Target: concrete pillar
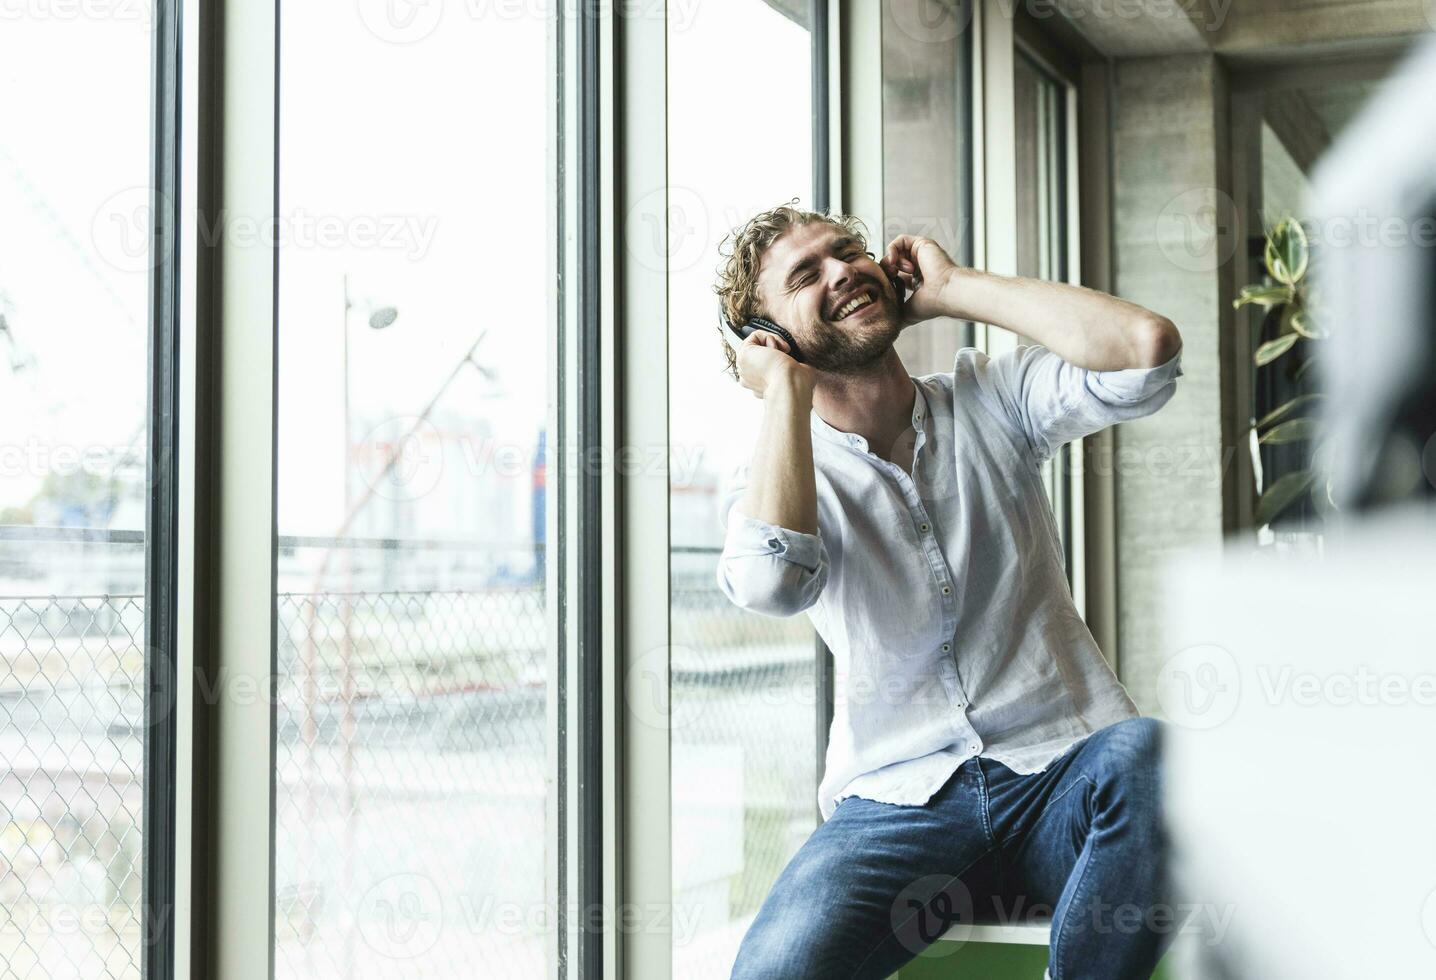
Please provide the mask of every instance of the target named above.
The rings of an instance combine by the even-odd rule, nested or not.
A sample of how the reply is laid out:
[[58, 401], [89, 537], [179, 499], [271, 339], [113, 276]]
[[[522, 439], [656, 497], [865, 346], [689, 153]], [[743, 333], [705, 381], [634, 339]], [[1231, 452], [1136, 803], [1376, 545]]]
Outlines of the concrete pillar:
[[1223, 476], [1234, 450], [1223, 451], [1222, 366], [1232, 319], [1226, 263], [1239, 244], [1231, 202], [1225, 84], [1221, 67], [1209, 53], [1119, 60], [1115, 67], [1112, 147], [1115, 293], [1170, 318], [1183, 334], [1183, 375], [1174, 398], [1156, 415], [1117, 427], [1113, 460], [1116, 488], [1118, 673], [1143, 713], [1160, 714], [1154, 693], [1161, 664], [1171, 654], [1161, 633], [1162, 598], [1156, 591], [1155, 569], [1167, 556], [1191, 546], [1216, 546], [1223, 536]]

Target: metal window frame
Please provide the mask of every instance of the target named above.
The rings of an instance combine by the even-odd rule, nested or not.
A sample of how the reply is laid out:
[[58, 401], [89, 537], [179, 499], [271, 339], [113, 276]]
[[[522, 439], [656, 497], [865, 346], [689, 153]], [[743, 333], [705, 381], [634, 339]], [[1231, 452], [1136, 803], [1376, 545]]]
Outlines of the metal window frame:
[[616, 459], [618, 414], [615, 406], [617, 357], [615, 252], [612, 234], [617, 172], [615, 114], [617, 12], [605, 4], [581, 3], [576, 24], [577, 140], [576, 316], [573, 325], [572, 419], [577, 463], [571, 476], [574, 493], [571, 586], [564, 599], [576, 616], [569, 654], [574, 682], [568, 693], [573, 711], [570, 831], [568, 842], [578, 915], [567, 925], [575, 946], [566, 964], [577, 964], [577, 978], [617, 977], [621, 951], [615, 927], [619, 885], [618, 716], [616, 605], [620, 596], [615, 519], [618, 489], [614, 467], [604, 461]]
[[[184, 79], [196, 96], [186, 107], [183, 289], [188, 347], [183, 353], [180, 469], [186, 485], [180, 522], [180, 673], [191, 679], [178, 689], [180, 814], [175, 869], [180, 891], [177, 956], [187, 976], [250, 979], [274, 975], [274, 723], [276, 538], [278, 249], [226, 241], [220, 221], [226, 213], [271, 218], [279, 214], [280, 1], [175, 0], [186, 4]], [[563, 288], [549, 313], [556, 327], [550, 339], [555, 503], [547, 516], [553, 559], [547, 563], [554, 696], [550, 706], [550, 792], [546, 879], [558, 912], [549, 958], [555, 976], [614, 976], [615, 949], [605, 931], [584, 936], [563, 897], [597, 893], [613, 908], [614, 864], [613, 741], [601, 726], [614, 712], [611, 681], [575, 687], [593, 667], [611, 679], [613, 639], [611, 600], [613, 472], [566, 465], [568, 432], [607, 453], [613, 446], [614, 411], [602, 400], [612, 387], [611, 295], [612, 248], [592, 231], [612, 194], [612, 170], [598, 162], [611, 148], [610, 122], [612, 25], [602, 5], [586, 4], [555, 19], [557, 149], [549, 172], [563, 183], [553, 245], [562, 284], [578, 281], [584, 289]], [[248, 703], [224, 695], [206, 701], [206, 687], [237, 676], [259, 679], [262, 695]], [[581, 878], [583, 852], [603, 855]], [[577, 778], [568, 778], [571, 758], [584, 766]], [[580, 564], [599, 573], [579, 579]]]
[[153, 980], [175, 976], [177, 714], [175, 707], [178, 672], [179, 511], [180, 339], [180, 242], [175, 232], [180, 227], [181, 9], [178, 0], [155, 3], [151, 60], [151, 213], [153, 217], [149, 287], [148, 418], [148, 487], [145, 540], [145, 736], [143, 782], [142, 973]]
[[[841, 185], [841, 171], [833, 162], [842, 155], [833, 153], [834, 140], [842, 134], [840, 99], [833, 97], [841, 70], [841, 58], [833, 25], [841, 23], [841, 12], [836, 0], [810, 0], [812, 140], [813, 166], [813, 210], [826, 211], [833, 207], [832, 188]], [[814, 635], [815, 718], [814, 786], [820, 786], [825, 773], [826, 754], [834, 711], [835, 688], [832, 655], [820, 636]], [[821, 808], [815, 799], [814, 808], [818, 824], [822, 823]]]
[[[982, 178], [984, 267], [1009, 274], [1014, 270], [1000, 267], [1009, 257], [1015, 269], [1015, 238], [1010, 243], [999, 228], [994, 241], [987, 233], [989, 212], [1015, 216], [1015, 184], [1007, 139], [990, 131], [993, 120], [1012, 119], [1011, 53], [1019, 50], [1067, 87], [1066, 113], [1067, 229], [1067, 281], [1108, 292], [1113, 286], [1111, 139], [1112, 63], [1060, 16], [1038, 21], [1023, 10], [1012, 11], [997, 0], [982, 0], [978, 11], [983, 25], [976, 35], [982, 44], [983, 127]], [[1064, 520], [1064, 540], [1071, 541], [1066, 562], [1074, 599], [1113, 669], [1118, 670], [1116, 531], [1118, 502], [1111, 460], [1116, 436], [1109, 428], [1068, 447], [1069, 497], [1068, 516]], [[988, 331], [990, 353], [994, 353], [992, 338], [1004, 349], [1018, 342], [1010, 334], [1005, 345], [998, 331]], [[1006, 58], [986, 56], [994, 50], [1009, 53]], [[997, 265], [985, 260], [995, 254]], [[1012, 211], [1001, 211], [1010, 200]]]
[[[277, 249], [259, 242], [243, 245], [223, 235], [222, 216], [234, 214], [273, 219], [278, 209], [278, 2], [193, 0], [196, 18], [194, 78], [199, 113], [195, 123], [193, 212], [185, 208], [187, 240], [200, 233], [194, 263], [192, 399], [187, 413], [193, 498], [184, 562], [192, 569], [186, 618], [192, 652], [188, 681], [180, 693], [189, 721], [189, 849], [176, 864], [188, 871], [189, 916], [185, 937], [190, 976], [250, 980], [273, 975], [273, 917], [275, 521]], [[236, 677], [252, 679], [262, 693], [256, 698], [228, 697], [223, 682]]]

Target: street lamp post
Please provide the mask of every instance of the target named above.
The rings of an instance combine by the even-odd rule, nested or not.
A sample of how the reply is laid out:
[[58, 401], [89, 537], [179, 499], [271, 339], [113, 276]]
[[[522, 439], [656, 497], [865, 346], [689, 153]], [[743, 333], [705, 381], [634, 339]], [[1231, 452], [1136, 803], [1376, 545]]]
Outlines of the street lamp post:
[[[345, 548], [345, 584], [341, 599], [340, 693], [341, 707], [341, 776], [345, 830], [345, 856], [341, 863], [341, 894], [348, 896], [352, 890], [350, 878], [353, 843], [354, 771], [353, 741], [355, 726], [353, 703], [352, 646], [351, 632], [353, 617], [352, 601], [353, 581], [352, 552]], [[350, 313], [357, 308], [367, 309], [369, 328], [378, 331], [393, 325], [399, 314], [393, 306], [379, 306], [369, 301], [356, 303], [350, 293], [349, 276], [346, 271], [343, 275], [342, 369], [344, 522], [346, 529], [353, 512], [352, 459], [354, 448], [351, 425], [350, 378]], [[315, 715], [315, 674], [317, 654], [317, 613], [320, 593], [316, 587], [309, 606], [304, 662], [304, 714], [303, 737], [307, 767], [306, 782], [306, 827], [312, 834], [317, 814], [315, 795], [317, 726]], [[345, 944], [346, 961], [353, 961], [352, 936], [347, 936]]]

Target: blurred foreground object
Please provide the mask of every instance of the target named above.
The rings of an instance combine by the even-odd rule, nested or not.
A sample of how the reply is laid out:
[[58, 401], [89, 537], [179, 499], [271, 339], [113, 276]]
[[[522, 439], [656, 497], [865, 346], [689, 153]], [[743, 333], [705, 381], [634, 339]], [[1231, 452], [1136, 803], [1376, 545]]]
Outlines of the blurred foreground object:
[[1335, 328], [1317, 363], [1321, 390], [1329, 393], [1319, 417], [1332, 438], [1333, 500], [1341, 509], [1361, 511], [1411, 497], [1436, 495], [1436, 332], [1436, 76], [1436, 38], [1431, 38], [1398, 70], [1315, 169], [1311, 207], [1324, 244], [1313, 271], [1323, 317]]
[[1330, 530], [1323, 561], [1249, 546], [1169, 566], [1160, 584], [1167, 608], [1165, 639], [1170, 654], [1160, 674], [1158, 697], [1168, 723], [1166, 790], [1179, 909], [1201, 908], [1184, 919], [1208, 925], [1204, 935], [1177, 938], [1180, 980], [1436, 977], [1436, 656], [1431, 639], [1432, 597], [1436, 595], [1436, 508], [1406, 505], [1369, 518], [1356, 534], [1348, 523]]
[[1323, 434], [1332, 436], [1333, 497], [1342, 510], [1329, 524], [1321, 560], [1244, 546], [1174, 560], [1162, 574], [1165, 657], [1157, 697], [1168, 722], [1166, 800], [1173, 838], [1173, 871], [1180, 902], [1202, 905], [1203, 934], [1179, 936], [1173, 954], [1182, 980], [1436, 977], [1436, 654], [1431, 621], [1436, 582], [1436, 151], [1436, 41], [1431, 41], [1402, 68], [1317, 170], [1313, 210], [1324, 240], [1314, 284], [1333, 338], [1320, 352]]

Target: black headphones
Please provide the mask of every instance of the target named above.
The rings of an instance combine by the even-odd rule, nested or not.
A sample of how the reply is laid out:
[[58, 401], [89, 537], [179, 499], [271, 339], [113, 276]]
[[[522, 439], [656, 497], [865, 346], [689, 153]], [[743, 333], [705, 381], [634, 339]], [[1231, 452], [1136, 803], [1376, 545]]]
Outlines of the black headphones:
[[[735, 353], [745, 340], [756, 330], [763, 330], [774, 334], [784, 340], [788, 347], [790, 356], [799, 363], [804, 363], [804, 358], [795, 340], [789, 331], [768, 319], [758, 316], [751, 317], [740, 327], [733, 327], [720, 303], [720, 316], [724, 336]], [[900, 312], [904, 303], [906, 287], [900, 278], [889, 275], [889, 279], [895, 290]], [[873, 253], [867, 252], [868, 258], [874, 258]]]
[[720, 316], [724, 329], [724, 335], [735, 352], [750, 335], [759, 329], [775, 334], [787, 343], [789, 355], [796, 361], [802, 364], [805, 359], [790, 332], [775, 323], [762, 317], [753, 316], [739, 328], [733, 327], [720, 305]]

